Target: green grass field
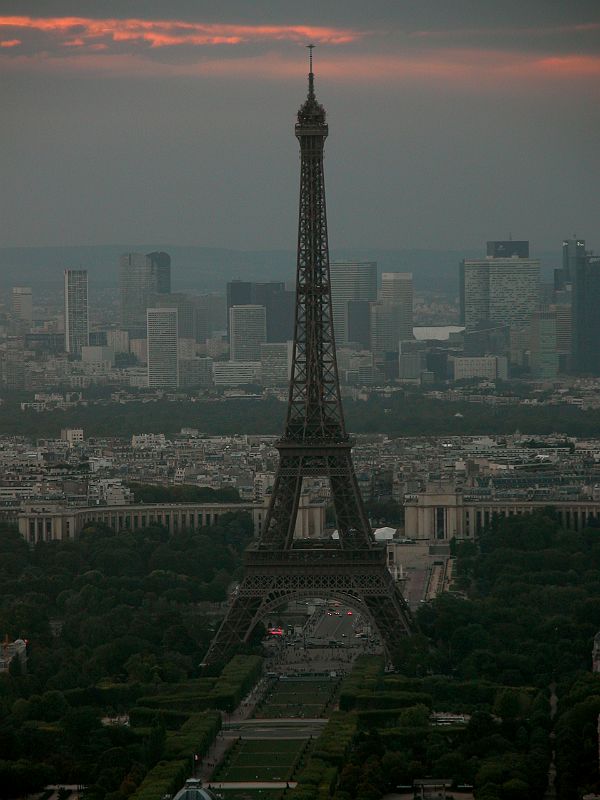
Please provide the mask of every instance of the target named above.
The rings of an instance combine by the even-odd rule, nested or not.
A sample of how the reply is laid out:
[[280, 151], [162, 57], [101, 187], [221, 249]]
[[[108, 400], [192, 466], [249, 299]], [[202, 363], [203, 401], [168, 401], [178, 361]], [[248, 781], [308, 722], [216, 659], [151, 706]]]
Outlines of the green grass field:
[[281, 789], [269, 790], [271, 789], [254, 789], [250, 790], [246, 789], [215, 789], [212, 790], [217, 797], [223, 800], [281, 800], [285, 790]]
[[279, 680], [275, 682], [260, 705], [256, 708], [253, 717], [260, 718], [280, 719], [285, 718], [318, 718], [322, 716], [337, 690], [338, 682], [334, 680], [300, 680]]
[[306, 746], [306, 740], [239, 740], [226, 755], [223, 761], [211, 779], [215, 782], [282, 781], [291, 780], [299, 758]]

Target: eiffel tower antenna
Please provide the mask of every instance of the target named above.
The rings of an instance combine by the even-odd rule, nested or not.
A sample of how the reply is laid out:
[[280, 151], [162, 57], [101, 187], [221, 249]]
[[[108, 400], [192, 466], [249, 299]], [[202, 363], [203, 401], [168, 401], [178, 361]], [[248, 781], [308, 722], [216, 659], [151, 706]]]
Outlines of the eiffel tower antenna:
[[[315, 97], [312, 58], [313, 45], [308, 45], [310, 73], [307, 98], [299, 109], [295, 129], [301, 155], [294, 342], [287, 412], [283, 435], [277, 444], [279, 460], [268, 511], [258, 540], [244, 554], [244, 577], [205, 658], [204, 664], [222, 662], [249, 639], [259, 620], [287, 602], [303, 598], [339, 598], [365, 615], [379, 632], [389, 659], [393, 663], [403, 639], [414, 630], [410, 612], [387, 567], [386, 546], [375, 541], [361, 497], [351, 457], [352, 443], [345, 428], [338, 376], [332, 308], [323, 160], [324, 143], [328, 133], [325, 110]], [[299, 539], [294, 537], [303, 479], [316, 477], [328, 479], [337, 521], [339, 538]]]

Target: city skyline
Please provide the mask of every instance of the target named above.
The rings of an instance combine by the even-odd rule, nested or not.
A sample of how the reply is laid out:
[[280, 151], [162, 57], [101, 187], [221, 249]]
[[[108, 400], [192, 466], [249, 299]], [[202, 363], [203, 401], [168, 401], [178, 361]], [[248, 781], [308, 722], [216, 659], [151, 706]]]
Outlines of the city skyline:
[[469, 248], [504, 231], [536, 241], [543, 250], [574, 231], [593, 241], [597, 152], [600, 17], [596, 3], [578, 2], [561, 9], [534, 1], [526, 5], [461, 2], [449, 11], [431, 0], [414, 8], [391, 8], [389, 4], [331, 3], [327, 10], [307, 9], [303, 20], [290, 8], [265, 1], [251, 10], [230, 1], [211, 13], [183, 0], [170, 4], [134, 3], [125, 17], [118, 3], [29, 2], [4, 4], [0, 18], [0, 67], [3, 71], [2, 100], [9, 113], [1, 136], [8, 169], [1, 210], [9, 233], [2, 245], [98, 244], [119, 241], [153, 241], [246, 249], [281, 248], [293, 241], [296, 218], [292, 200], [297, 183], [286, 133], [289, 91], [305, 71], [302, 45], [315, 40], [322, 92], [329, 109], [336, 146], [326, 162], [332, 213], [331, 247]]
[[[456, 144], [438, 117], [414, 159], [409, 137], [396, 136], [397, 159], [390, 160], [390, 114], [412, 120], [417, 137], [424, 129], [409, 107], [368, 105], [383, 89], [373, 52], [386, 52], [386, 97], [403, 67], [418, 65], [395, 89], [405, 92], [415, 77], [464, 89], [479, 58], [479, 97], [496, 100], [499, 77], [529, 101], [551, 74], [553, 91], [595, 74], [597, 58], [580, 47], [596, 37], [596, 23], [577, 21], [584, 1], [527, 28], [530, 9], [514, 17], [512, 0], [486, 18], [486, 0], [456, 0], [438, 30], [422, 26], [435, 0], [390, 14], [347, 0], [344, 14], [301, 7], [319, 25], [305, 26], [268, 0], [242, 12], [235, 0], [200, 20], [197, 0], [172, 0], [169, 19], [153, 15], [155, 0], [129, 0], [125, 19], [116, 0], [23, 0], [20, 17], [0, 16], [0, 65], [47, 84], [44, 98], [62, 119], [37, 113], [35, 131], [20, 128], [14, 150], [40, 140], [22, 164], [8, 151], [6, 162], [19, 176], [9, 210], [36, 189], [18, 221], [66, 235], [151, 224], [153, 238], [169, 225], [196, 222], [196, 235], [288, 237], [284, 217], [297, 197], [295, 292], [288, 278], [286, 250], [261, 250], [251, 254], [209, 247], [133, 246], [0, 248], [0, 338], [0, 710], [0, 796], [106, 800], [216, 800], [224, 786], [230, 800], [264, 792], [275, 800], [358, 800], [405, 795], [431, 800], [459, 793], [470, 800], [600, 799], [598, 756], [600, 513], [600, 257], [556, 218], [566, 209], [583, 225], [590, 160], [571, 117], [536, 143], [542, 159], [523, 147], [504, 176], [490, 155], [487, 174], [478, 159], [430, 157], [433, 140]], [[278, 91], [262, 106], [259, 98], [286, 85], [285, 67], [233, 105], [227, 92], [186, 115], [170, 113], [159, 77], [178, 85], [190, 71], [243, 87], [308, 37], [335, 50], [324, 73], [341, 99], [337, 139], [331, 142], [336, 218], [363, 241], [396, 214], [395, 236], [413, 235], [420, 249], [330, 251], [324, 161], [329, 105], [308, 43], [308, 76], [298, 82], [295, 58], [288, 62], [301, 104], [284, 137], [298, 140], [300, 161], [281, 147]], [[524, 231], [511, 225], [504, 239], [480, 238], [472, 252], [427, 249], [457, 218], [474, 237], [487, 210], [502, 218], [508, 200]], [[488, 132], [460, 102], [456, 108], [483, 154], [523, 145], [510, 107], [497, 109], [500, 125]], [[559, 261], [529, 250], [538, 215], [562, 241]], [[335, 74], [347, 46], [362, 67], [351, 108], [342, 108], [346, 75]], [[107, 106], [84, 103], [75, 83], [109, 71]], [[45, 156], [58, 141], [68, 161], [54, 157], [53, 203], [44, 206]], [[548, 157], [569, 125], [570, 164]], [[200, 294], [179, 282], [186, 271], [196, 291], [210, 273], [223, 291]], [[133, 70], [136, 89], [156, 83], [148, 109], [142, 93], [125, 106]], [[71, 90], [63, 108], [53, 92], [66, 64]], [[400, 59], [398, 30], [382, 25], [401, 18], [412, 24]], [[99, 174], [116, 195], [96, 207]], [[62, 295], [43, 278], [64, 269]], [[185, 123], [200, 163], [180, 144]], [[537, 178], [544, 166], [561, 201]], [[68, 151], [75, 142], [88, 153], [84, 165]], [[288, 158], [299, 177], [299, 196], [289, 180]], [[230, 139], [221, 125], [224, 107], [231, 111]], [[447, 42], [462, 46], [463, 70]], [[202, 181], [208, 163], [220, 182]], [[120, 157], [104, 147], [107, 129]], [[451, 292], [443, 263], [453, 260]], [[353, 158], [343, 138], [362, 146]]]

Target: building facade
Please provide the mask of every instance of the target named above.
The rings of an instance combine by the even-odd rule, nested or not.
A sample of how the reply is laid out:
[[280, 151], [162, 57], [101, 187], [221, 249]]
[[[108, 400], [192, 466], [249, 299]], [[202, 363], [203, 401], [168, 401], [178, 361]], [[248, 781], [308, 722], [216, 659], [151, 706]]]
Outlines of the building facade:
[[170, 293], [171, 287], [171, 259], [167, 253], [159, 252], [154, 252], [146, 255], [138, 253], [126, 253], [120, 257], [119, 272], [120, 325], [122, 329], [128, 331], [132, 338], [143, 338], [146, 334], [146, 311], [152, 304], [153, 295]]
[[537, 501], [509, 499], [488, 501], [472, 499], [461, 491], [450, 490], [441, 486], [429, 488], [426, 492], [406, 496], [405, 501], [405, 535], [415, 540], [448, 541], [453, 538], [462, 539], [471, 539], [490, 523], [495, 515], [507, 517], [518, 515], [526, 515], [551, 507], [556, 513], [563, 526], [568, 529], [581, 530], [589, 523], [597, 525], [600, 521], [600, 501]]
[[[570, 273], [572, 304], [571, 314], [572, 330], [572, 370], [579, 374], [600, 375], [600, 256], [594, 256], [590, 253], [585, 252], [585, 240], [577, 240], [576, 255], [568, 259]], [[583, 257], [581, 251], [582, 247], [584, 251]]]
[[[217, 525], [222, 516], [229, 513], [246, 512], [252, 515], [256, 535], [260, 535], [267, 511], [266, 502], [260, 503], [139, 504], [70, 508], [51, 506], [32, 505], [18, 515], [18, 528], [21, 536], [31, 545], [40, 541], [75, 540], [87, 525], [97, 523], [105, 524], [116, 532], [135, 530], [152, 525], [162, 525], [172, 534], [182, 530]], [[325, 525], [325, 503], [312, 503], [302, 494], [295, 533], [297, 538], [309, 538], [320, 535]]]
[[[540, 288], [540, 260], [520, 256], [529, 251], [527, 242], [488, 242], [488, 253], [500, 253], [499, 245], [507, 245], [502, 249], [513, 254], [505, 257], [489, 254], [485, 259], [465, 260], [461, 262], [459, 270], [461, 321], [469, 329], [487, 321], [517, 329], [529, 326], [534, 312], [539, 308]], [[511, 244], [520, 245], [512, 250], [507, 247]]]
[[214, 385], [218, 387], [233, 387], [259, 384], [261, 379], [261, 361], [252, 362], [232, 361], [227, 362], [223, 361], [215, 361], [213, 364], [213, 375]]
[[148, 386], [152, 388], [176, 388], [179, 384], [178, 331], [178, 313], [176, 308], [147, 308], [147, 364]]
[[283, 387], [288, 385], [291, 372], [293, 341], [283, 343], [265, 343], [261, 345], [261, 382], [264, 387]]
[[557, 317], [555, 312], [548, 310], [535, 312], [532, 319], [531, 328], [530, 364], [532, 377], [541, 380], [553, 379], [557, 376], [559, 369], [559, 357], [557, 341]]
[[88, 275], [86, 270], [75, 270], [67, 269], [64, 273], [64, 307], [65, 329], [65, 352], [80, 357], [82, 347], [89, 344], [88, 293]]
[[32, 291], [31, 287], [12, 287], [12, 309], [13, 317], [24, 325], [27, 332], [31, 329], [33, 318]]
[[252, 282], [236, 280], [228, 283], [226, 290], [227, 318], [228, 333], [230, 336], [230, 310], [233, 306], [248, 305], [260, 305], [265, 308], [266, 324], [266, 342], [280, 343], [293, 339], [295, 293], [286, 289], [284, 282]]
[[347, 261], [337, 261], [330, 264], [331, 295], [335, 338], [337, 346], [343, 346], [350, 341], [348, 314], [348, 302], [353, 301], [362, 301], [371, 302], [377, 300], [377, 262]]
[[230, 346], [230, 361], [259, 362], [261, 358], [261, 347], [266, 341], [266, 308], [261, 305], [240, 305], [229, 308]]
[[478, 378], [492, 381], [499, 380], [506, 380], [508, 376], [508, 371], [507, 358], [503, 356], [484, 356], [482, 357], [455, 357], [453, 361], [453, 372], [455, 381], [469, 379], [474, 379]]

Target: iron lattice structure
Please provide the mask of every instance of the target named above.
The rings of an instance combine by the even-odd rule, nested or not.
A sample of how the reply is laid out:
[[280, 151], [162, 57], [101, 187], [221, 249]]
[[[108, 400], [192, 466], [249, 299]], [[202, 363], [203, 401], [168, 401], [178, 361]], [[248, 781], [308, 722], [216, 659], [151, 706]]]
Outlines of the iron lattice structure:
[[[328, 133], [325, 111], [315, 98], [311, 48], [308, 97], [299, 110], [295, 132], [300, 144], [301, 161], [294, 348], [285, 431], [277, 446], [280, 458], [269, 507], [260, 537], [245, 553], [244, 577], [204, 660], [207, 664], [224, 661], [235, 649], [248, 640], [257, 623], [278, 606], [289, 600], [305, 597], [340, 598], [364, 612], [378, 630], [391, 660], [403, 638], [413, 630], [409, 609], [386, 566], [386, 548], [375, 542], [360, 494], [351, 457], [352, 442], [346, 432], [340, 394], [333, 327], [323, 161], [324, 143]], [[339, 534], [339, 541], [293, 539], [303, 478], [321, 476], [329, 478]]]

